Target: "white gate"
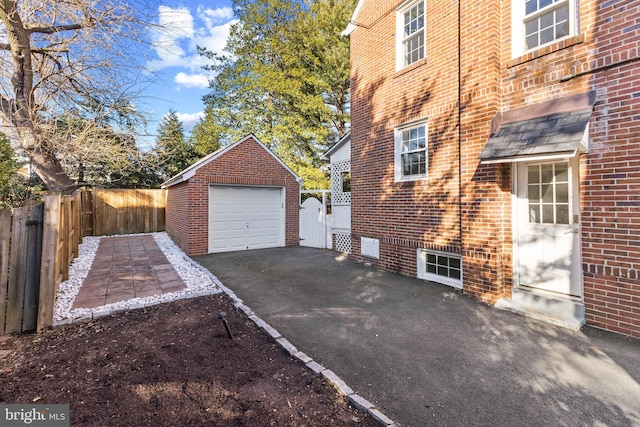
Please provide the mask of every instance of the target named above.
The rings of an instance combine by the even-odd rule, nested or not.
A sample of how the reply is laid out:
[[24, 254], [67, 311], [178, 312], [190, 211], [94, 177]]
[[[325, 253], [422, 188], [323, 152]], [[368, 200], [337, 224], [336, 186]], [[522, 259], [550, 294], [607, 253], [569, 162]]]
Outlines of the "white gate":
[[[327, 248], [327, 230], [326, 198], [327, 190], [322, 190], [322, 203], [314, 197], [309, 197], [302, 203], [300, 213], [300, 245], [303, 246], [319, 248]], [[306, 191], [309, 193], [318, 193], [318, 191]]]

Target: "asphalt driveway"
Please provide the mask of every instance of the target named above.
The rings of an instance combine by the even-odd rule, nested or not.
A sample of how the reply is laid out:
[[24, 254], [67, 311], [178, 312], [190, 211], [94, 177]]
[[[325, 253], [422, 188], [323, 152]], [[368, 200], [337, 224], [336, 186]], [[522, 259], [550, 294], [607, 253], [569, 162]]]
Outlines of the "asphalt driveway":
[[640, 341], [587, 327], [577, 333], [493, 308], [444, 286], [377, 270], [350, 261], [336, 252], [302, 247], [293, 247], [215, 254], [193, 258], [237, 294], [256, 314], [269, 323], [298, 348], [338, 375], [356, 392], [376, 405], [386, 415], [403, 426], [640, 426]]

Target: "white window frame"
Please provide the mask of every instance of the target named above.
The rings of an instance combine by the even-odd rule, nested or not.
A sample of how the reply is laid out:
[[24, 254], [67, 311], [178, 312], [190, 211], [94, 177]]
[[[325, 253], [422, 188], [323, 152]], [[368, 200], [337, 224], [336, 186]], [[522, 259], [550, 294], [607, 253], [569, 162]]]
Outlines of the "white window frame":
[[[543, 47], [557, 42], [576, 35], [579, 33], [578, 17], [577, 0], [560, 0], [533, 13], [529, 16], [526, 15], [526, 8], [524, 0], [512, 0], [512, 57], [518, 57], [528, 52], [537, 50]], [[526, 49], [525, 30], [525, 22], [528, 18], [541, 15], [564, 4], [568, 4], [569, 8], [569, 34], [561, 38], [555, 39], [548, 43], [540, 45], [530, 49]]]
[[[426, 19], [427, 13], [426, 6], [426, 0], [412, 0], [400, 6], [396, 11], [396, 70], [400, 70], [426, 58]], [[404, 15], [420, 3], [423, 3], [424, 14], [423, 21], [423, 27], [410, 35], [408, 38], [404, 36]], [[404, 51], [405, 47], [405, 42], [414, 37], [418, 31], [422, 31], [424, 43], [422, 47], [422, 57], [419, 59], [411, 63], [406, 63]]]
[[[394, 129], [394, 168], [395, 182], [399, 182], [425, 180], [428, 178], [429, 166], [429, 144], [428, 119], [420, 119], [422, 120], [407, 123]], [[403, 150], [403, 132], [412, 130], [420, 127], [424, 127], [425, 139], [425, 145], [424, 149], [425, 155], [425, 172], [421, 174], [403, 175], [403, 168], [402, 160]]]
[[[443, 284], [449, 286], [460, 289], [463, 287], [463, 272], [462, 257], [458, 254], [433, 250], [418, 248], [417, 251], [417, 277], [421, 279]], [[444, 257], [452, 259], [457, 259], [459, 262], [459, 273], [460, 277], [459, 279], [434, 273], [428, 272], [427, 264], [427, 259], [428, 255], [434, 255], [437, 257]]]

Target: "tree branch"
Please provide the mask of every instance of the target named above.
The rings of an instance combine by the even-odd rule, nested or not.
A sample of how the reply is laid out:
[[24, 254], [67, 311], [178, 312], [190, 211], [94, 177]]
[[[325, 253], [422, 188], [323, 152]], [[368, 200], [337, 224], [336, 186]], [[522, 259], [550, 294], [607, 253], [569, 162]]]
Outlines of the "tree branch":
[[[41, 54], [54, 52], [57, 53], [63, 53], [68, 52], [68, 48], [31, 48], [31, 52], [34, 53], [41, 53]], [[4, 50], [9, 51], [11, 50], [11, 45], [7, 43], [0, 43], [0, 50]]]

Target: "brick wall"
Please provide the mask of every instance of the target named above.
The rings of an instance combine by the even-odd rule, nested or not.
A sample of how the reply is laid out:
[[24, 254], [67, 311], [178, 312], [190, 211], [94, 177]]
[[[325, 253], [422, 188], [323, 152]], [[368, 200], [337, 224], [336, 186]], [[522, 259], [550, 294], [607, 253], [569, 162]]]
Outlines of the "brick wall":
[[[357, 28], [351, 35], [352, 110], [352, 258], [404, 274], [416, 276], [416, 248], [425, 247], [461, 253], [463, 257], [464, 290], [490, 303], [509, 295], [513, 286], [512, 175], [511, 165], [479, 165], [478, 156], [491, 134], [491, 121], [497, 113], [595, 90], [596, 102], [590, 126], [590, 152], [580, 158], [582, 251], [585, 313], [589, 324], [640, 337], [640, 124], [640, 49], [640, 1], [579, 1], [579, 35], [516, 58], [512, 58], [511, 1], [482, 1], [460, 1], [460, 92], [458, 96], [458, 1], [427, 1], [427, 59], [396, 73], [395, 64], [395, 10], [400, 1], [365, 2], [356, 20]], [[429, 180], [396, 184], [393, 179], [394, 151], [393, 130], [397, 125], [422, 117], [429, 118]], [[380, 239], [380, 260], [371, 259], [360, 255], [360, 236]], [[457, 127], [459, 113], [462, 126]]]
[[167, 199], [165, 211], [165, 228], [167, 233], [177, 245], [183, 249], [188, 254], [190, 253], [189, 240], [190, 221], [189, 194], [189, 187], [187, 182], [175, 185], [169, 188], [167, 192]]
[[[460, 252], [460, 227], [458, 216], [459, 187], [457, 161], [457, 66], [456, 58], [457, 8], [453, 2], [433, 2], [429, 7], [425, 27], [443, 32], [437, 37], [431, 37], [431, 30], [426, 35], [427, 58], [396, 73], [395, 8], [400, 2], [364, 2], [365, 6], [358, 17], [359, 28], [352, 34], [352, 182], [352, 255], [356, 260], [370, 262], [378, 267], [408, 275], [416, 275], [416, 248], [427, 248]], [[428, 120], [429, 167], [427, 180], [411, 182], [394, 182], [394, 127], [423, 117]], [[380, 259], [361, 257], [360, 237], [376, 238], [380, 240]]]
[[[167, 223], [188, 217], [188, 226], [172, 224], [166, 228], [178, 237], [173, 240], [190, 255], [194, 256], [208, 253], [208, 218], [209, 188], [210, 184], [222, 184], [283, 187], [285, 191], [286, 202], [285, 215], [285, 246], [294, 246], [299, 244], [299, 195], [300, 187], [294, 176], [285, 168], [258, 143], [250, 137], [200, 168], [187, 184], [181, 184], [169, 188], [168, 207], [173, 199], [179, 202], [176, 208], [170, 207], [171, 216], [167, 215]], [[177, 194], [171, 196], [174, 188]], [[182, 189], [183, 185], [189, 190]], [[188, 203], [183, 202], [186, 197]]]
[[486, 1], [480, 2], [464, 1], [461, 7], [461, 32], [460, 36], [461, 52], [460, 68], [461, 90], [461, 157], [462, 193], [461, 209], [463, 246], [464, 290], [487, 302], [493, 303], [499, 298], [509, 296], [512, 285], [511, 206], [511, 172], [509, 167], [497, 165], [479, 165], [478, 156], [490, 135], [490, 125], [501, 105], [501, 59], [499, 53], [503, 42], [501, 28], [503, 18], [501, 11], [503, 1]]

